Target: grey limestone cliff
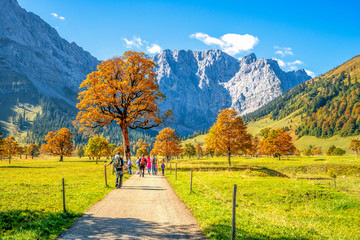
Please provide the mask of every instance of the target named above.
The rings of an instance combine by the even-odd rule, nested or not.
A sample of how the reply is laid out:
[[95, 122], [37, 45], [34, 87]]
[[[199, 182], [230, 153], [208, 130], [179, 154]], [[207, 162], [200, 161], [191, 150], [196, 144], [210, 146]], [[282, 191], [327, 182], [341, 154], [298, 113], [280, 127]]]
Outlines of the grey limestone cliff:
[[219, 50], [196, 51], [184, 50], [175, 51], [165, 50], [153, 58], [157, 66], [156, 71], [158, 80], [162, 93], [166, 95], [166, 99], [161, 105], [161, 109], [170, 109], [174, 111], [175, 121], [172, 126], [181, 134], [185, 134], [196, 130], [207, 129], [215, 122], [217, 115], [221, 109], [230, 107], [237, 110], [240, 114], [244, 114], [254, 111], [298, 84], [310, 79], [304, 70], [285, 72], [281, 70], [276, 61], [268, 59], [257, 59], [253, 53], [239, 60], [234, 58]]

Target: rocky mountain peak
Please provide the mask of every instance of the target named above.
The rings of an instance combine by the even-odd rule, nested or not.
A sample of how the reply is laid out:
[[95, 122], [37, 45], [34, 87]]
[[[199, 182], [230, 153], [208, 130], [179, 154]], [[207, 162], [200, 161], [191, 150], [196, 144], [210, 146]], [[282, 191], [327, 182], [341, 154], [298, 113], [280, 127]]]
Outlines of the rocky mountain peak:
[[257, 58], [255, 54], [253, 53], [250, 54], [242, 58], [241, 60], [247, 64], [249, 64], [253, 63], [257, 61]]
[[181, 134], [187, 134], [195, 130], [208, 129], [214, 122], [218, 113], [221, 109], [230, 107], [236, 109], [240, 114], [244, 114], [254, 111], [280, 95], [290, 88], [310, 78], [304, 71], [285, 72], [281, 70], [276, 61], [269, 59], [257, 59], [256, 55], [252, 53], [238, 60], [219, 50], [192, 51], [190, 50], [165, 50], [152, 58], [157, 65], [156, 72], [161, 92], [166, 95], [166, 99], [160, 106], [162, 110], [170, 109], [174, 111], [175, 121], [172, 126]]

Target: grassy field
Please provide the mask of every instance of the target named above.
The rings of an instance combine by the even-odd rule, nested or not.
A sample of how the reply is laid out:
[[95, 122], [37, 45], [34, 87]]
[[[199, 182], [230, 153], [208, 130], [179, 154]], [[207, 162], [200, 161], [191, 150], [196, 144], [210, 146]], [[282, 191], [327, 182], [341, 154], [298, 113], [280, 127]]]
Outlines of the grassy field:
[[[88, 208], [93, 204], [101, 199], [110, 191], [114, 188], [114, 181], [115, 177], [108, 171], [108, 183], [110, 186], [105, 187], [104, 176], [104, 168], [101, 161], [97, 166], [94, 161], [90, 161], [86, 158], [65, 158], [64, 162], [59, 162], [57, 157], [47, 159], [21, 160], [13, 160], [10, 166], [7, 160], [0, 161], [0, 208], [0, 239], [55, 239], [61, 232], [67, 228]], [[63, 214], [62, 197], [62, 178], [65, 178], [66, 203], [68, 212]], [[123, 176], [126, 179], [128, 175]], [[106, 169], [110, 170], [111, 166]]]
[[[167, 177], [177, 194], [197, 218], [205, 235], [213, 239], [229, 239], [231, 231], [231, 205], [233, 185], [237, 184], [238, 190], [236, 222], [237, 220], [237, 239], [360, 239], [360, 160], [353, 156], [345, 157], [294, 157], [280, 161], [272, 158], [262, 158], [254, 159], [238, 157], [233, 158], [233, 167], [226, 166], [226, 158], [183, 160], [177, 161], [178, 177], [176, 181], [173, 170], [171, 175], [167, 171]], [[189, 194], [190, 169], [194, 170], [193, 192]], [[329, 179], [328, 172], [329, 168], [337, 174], [336, 187], [333, 180]], [[207, 185], [211, 190], [203, 185]]]

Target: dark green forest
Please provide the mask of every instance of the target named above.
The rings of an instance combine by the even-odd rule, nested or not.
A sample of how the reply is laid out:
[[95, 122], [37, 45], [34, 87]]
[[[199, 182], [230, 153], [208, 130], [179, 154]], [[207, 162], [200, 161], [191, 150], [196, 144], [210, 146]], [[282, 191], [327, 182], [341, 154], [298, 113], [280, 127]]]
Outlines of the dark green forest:
[[294, 132], [299, 136], [307, 135], [326, 138], [334, 135], [347, 136], [356, 135], [360, 134], [360, 85], [359, 81], [360, 63], [360, 55], [349, 61], [321, 76], [310, 80], [297, 86], [253, 113], [247, 114], [244, 118], [245, 122], [255, 121], [266, 116], [274, 120], [282, 119], [292, 113], [296, 116], [301, 116], [301, 121]]

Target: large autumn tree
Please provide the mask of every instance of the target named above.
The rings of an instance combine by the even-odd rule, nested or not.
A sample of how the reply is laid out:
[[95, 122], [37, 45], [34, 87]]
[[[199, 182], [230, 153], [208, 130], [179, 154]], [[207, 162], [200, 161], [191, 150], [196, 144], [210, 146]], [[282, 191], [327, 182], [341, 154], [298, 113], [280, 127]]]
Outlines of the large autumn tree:
[[266, 128], [261, 130], [260, 135], [262, 139], [259, 143], [259, 149], [260, 153], [267, 155], [275, 156], [279, 157], [279, 161], [281, 156], [282, 155], [293, 154], [296, 150], [296, 149], [292, 141], [292, 137], [290, 135], [284, 128], [274, 129]]
[[171, 111], [167, 111], [161, 116], [158, 106], [159, 101], [163, 100], [166, 97], [159, 91], [159, 87], [154, 70], [156, 65], [152, 60], [148, 59], [144, 53], [140, 53], [133, 51], [127, 51], [120, 57], [115, 57], [106, 61], [101, 62], [97, 70], [89, 74], [79, 87], [85, 91], [80, 92], [78, 99], [81, 101], [76, 105], [79, 110], [76, 123], [80, 125], [80, 130], [100, 128], [115, 121], [120, 125], [122, 131], [124, 150], [124, 154], [128, 159], [130, 156], [129, 129], [148, 129], [159, 126], [166, 119], [172, 115]]
[[154, 149], [150, 152], [155, 155], [160, 155], [166, 157], [167, 161], [169, 161], [170, 160], [172, 156], [177, 156], [181, 154], [183, 150], [182, 151], [182, 146], [179, 137], [175, 134], [175, 130], [174, 130], [170, 128], [163, 128], [159, 133], [157, 137], [156, 135], [156, 141], [154, 145]]
[[74, 150], [74, 146], [72, 145], [71, 138], [73, 138], [73, 136], [71, 132], [66, 128], [63, 128], [55, 132], [50, 131], [45, 137], [45, 143], [41, 147], [41, 151], [49, 153], [54, 155], [55, 156], [60, 156], [60, 160], [62, 163], [63, 159], [63, 156], [70, 156], [73, 150]]
[[245, 153], [247, 149], [251, 148], [252, 144], [252, 136], [247, 132], [247, 128], [244, 124], [241, 118], [235, 110], [231, 109], [223, 109], [219, 114], [216, 122], [211, 128], [206, 138], [207, 149], [212, 149], [216, 154], [220, 153], [224, 154], [228, 156], [228, 163], [231, 167], [231, 155], [234, 154]]

